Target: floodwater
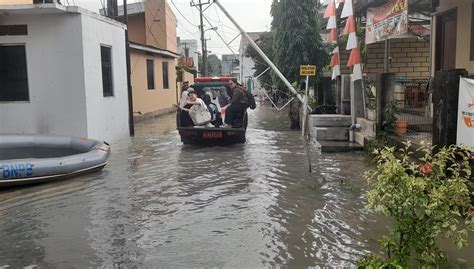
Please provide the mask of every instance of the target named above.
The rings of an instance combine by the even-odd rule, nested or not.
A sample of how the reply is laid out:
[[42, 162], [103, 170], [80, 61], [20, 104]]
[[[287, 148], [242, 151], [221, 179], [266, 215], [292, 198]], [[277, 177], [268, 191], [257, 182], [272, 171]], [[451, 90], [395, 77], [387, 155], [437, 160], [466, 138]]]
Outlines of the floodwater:
[[[298, 132], [288, 131], [287, 112], [278, 112], [268, 107], [261, 107], [250, 113], [247, 144], [229, 147], [201, 148], [181, 145], [174, 124], [174, 115], [165, 116], [138, 124], [136, 137], [113, 144], [113, 156], [104, 171], [60, 182], [0, 192], [0, 268], [95, 268], [99, 267], [114, 268], [240, 268], [285, 267], [291, 268], [324, 267], [354, 267], [356, 261], [364, 252], [378, 250], [377, 242], [387, 230], [388, 220], [366, 212], [363, 194], [367, 185], [361, 176], [368, 162], [363, 153], [321, 154], [314, 150], [311, 154], [313, 173], [308, 172], [308, 161]], [[471, 268], [474, 264], [474, 240], [470, 237], [471, 246], [461, 252], [446, 246], [450, 261], [449, 268]]]

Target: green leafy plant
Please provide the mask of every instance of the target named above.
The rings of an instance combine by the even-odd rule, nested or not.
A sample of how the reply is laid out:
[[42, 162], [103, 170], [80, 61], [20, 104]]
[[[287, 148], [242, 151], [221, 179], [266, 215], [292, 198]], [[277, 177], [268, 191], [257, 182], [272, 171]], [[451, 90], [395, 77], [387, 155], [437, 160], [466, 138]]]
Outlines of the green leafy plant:
[[313, 108], [317, 106], [318, 104], [318, 102], [316, 98], [312, 97], [310, 97], [308, 101], [308, 105]]
[[413, 158], [413, 152], [410, 152], [411, 142], [406, 142], [404, 148], [398, 151], [393, 147], [377, 150], [373, 153], [377, 156], [377, 165], [366, 173], [369, 184], [369, 191], [365, 194], [368, 201], [368, 207], [376, 212], [393, 218], [394, 222], [388, 234], [379, 242], [387, 256], [383, 257], [372, 255], [368, 255], [358, 263], [358, 268], [408, 268], [412, 262], [419, 262], [422, 268], [432, 268], [448, 260], [437, 244], [437, 239], [442, 236], [449, 239], [460, 248], [467, 245], [468, 230], [474, 230], [474, 214], [469, 209], [470, 203], [468, 186], [471, 169], [469, 163], [470, 153], [468, 149], [453, 146], [440, 149], [435, 153], [433, 147], [424, 145], [419, 149], [425, 156], [417, 160]]
[[374, 84], [372, 83], [367, 83], [365, 87], [366, 93], [366, 108], [368, 109], [375, 110], [376, 108], [376, 88]]
[[397, 110], [397, 101], [392, 101], [386, 105], [384, 109], [384, 115], [385, 117], [383, 123], [383, 128], [386, 130], [393, 130], [395, 122], [397, 119], [395, 115]]
[[374, 158], [374, 161], [378, 155], [377, 156], [378, 150], [388, 146], [392, 144], [391, 143], [387, 134], [387, 133], [382, 131], [377, 134], [374, 139], [373, 139], [368, 143], [367, 152], [370, 157]]

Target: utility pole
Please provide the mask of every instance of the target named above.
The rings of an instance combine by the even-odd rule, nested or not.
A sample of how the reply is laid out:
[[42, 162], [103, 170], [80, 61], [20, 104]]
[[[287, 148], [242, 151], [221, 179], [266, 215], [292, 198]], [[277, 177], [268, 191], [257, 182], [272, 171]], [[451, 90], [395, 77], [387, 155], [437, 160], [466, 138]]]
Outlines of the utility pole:
[[199, 7], [200, 19], [200, 26], [199, 26], [201, 34], [202, 55], [203, 65], [202, 72], [202, 76], [207, 76], [207, 54], [206, 41], [204, 35], [203, 13], [203, 5], [207, 5], [211, 3], [208, 1], [204, 3], [200, 0], [199, 1], [199, 3], [194, 3], [194, 1], [191, 1], [191, 6], [197, 6]]
[[116, 19], [117, 16], [118, 18], [118, 9], [117, 0], [107, 0], [107, 6], [105, 12], [106, 12], [106, 16], [112, 19]]
[[127, 27], [125, 30], [126, 62], [127, 81], [128, 95], [129, 117], [129, 133], [132, 138], [135, 134], [134, 126], [133, 113], [133, 98], [131, 80], [131, 74], [130, 51], [129, 41], [128, 28], [128, 13], [127, 0], [123, 0], [124, 16], [124, 23]]
[[248, 40], [250, 44], [263, 59], [276, 74], [285, 84], [292, 93], [295, 94], [298, 99], [303, 103], [305, 102], [304, 97], [296, 91], [292, 85], [272, 62], [258, 46], [255, 42], [236, 21], [230, 14], [222, 5], [219, 0], [214, 0], [214, 2], [236, 27], [241, 32], [242, 36]]
[[[123, 0], [123, 4], [124, 14], [123, 23], [127, 26], [125, 30], [126, 65], [127, 81], [128, 106], [129, 128], [129, 132], [130, 136], [134, 136], [135, 132], [134, 130], [133, 111], [133, 101], [131, 81], [131, 76], [130, 53], [129, 41], [128, 28], [128, 19], [127, 0]], [[106, 16], [117, 21], [122, 22], [118, 13], [118, 7], [117, 0], [107, 0], [107, 6], [105, 10]]]

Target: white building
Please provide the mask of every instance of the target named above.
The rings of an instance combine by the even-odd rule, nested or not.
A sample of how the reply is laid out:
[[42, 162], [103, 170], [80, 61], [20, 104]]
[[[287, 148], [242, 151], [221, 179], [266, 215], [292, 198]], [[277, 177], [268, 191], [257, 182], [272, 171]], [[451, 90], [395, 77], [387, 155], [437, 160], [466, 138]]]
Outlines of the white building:
[[[242, 82], [256, 94], [255, 88], [260, 87], [254, 84], [259, 82], [253, 80], [255, 71], [255, 63], [251, 57], [246, 57], [247, 49], [250, 45], [249, 41], [246, 38], [242, 37], [241, 38], [239, 49], [240, 59], [240, 75], [242, 79]], [[260, 37], [261, 33], [259, 32], [251, 32], [247, 34], [255, 41]]]
[[112, 142], [128, 135], [128, 105], [124, 25], [120, 23], [77, 7], [67, 7], [57, 4], [44, 4], [40, 5], [0, 5], [0, 82], [0, 133], [30, 133], [81, 136]]
[[224, 76], [228, 76], [237, 78], [237, 80], [241, 80], [240, 68], [239, 63], [239, 57], [238, 55], [228, 54], [224, 54], [226, 55], [222, 55], [222, 75]]
[[182, 56], [192, 58], [192, 65], [191, 67], [189, 62], [187, 63], [187, 67], [193, 68], [193, 66], [196, 70], [198, 74], [199, 72], [199, 59], [198, 42], [197, 40], [189, 39], [182, 39], [178, 38], [178, 53]]

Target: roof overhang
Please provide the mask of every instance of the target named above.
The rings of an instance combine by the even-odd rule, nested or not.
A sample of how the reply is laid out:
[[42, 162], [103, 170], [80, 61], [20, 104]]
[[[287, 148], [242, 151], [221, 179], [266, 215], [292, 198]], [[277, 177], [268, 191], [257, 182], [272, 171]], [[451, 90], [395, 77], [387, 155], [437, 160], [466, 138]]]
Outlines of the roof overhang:
[[119, 22], [84, 9], [76, 6], [65, 6], [55, 3], [49, 3], [45, 4], [37, 4], [15, 5], [0, 5], [0, 16], [30, 16], [43, 15], [66, 14], [66, 13], [73, 14], [81, 14], [116, 26], [121, 28], [126, 29], [126, 25]]
[[157, 48], [141, 44], [130, 42], [130, 48], [148, 53], [156, 54], [162, 56], [166, 58], [178, 58], [181, 56], [180, 55], [171, 51]]

